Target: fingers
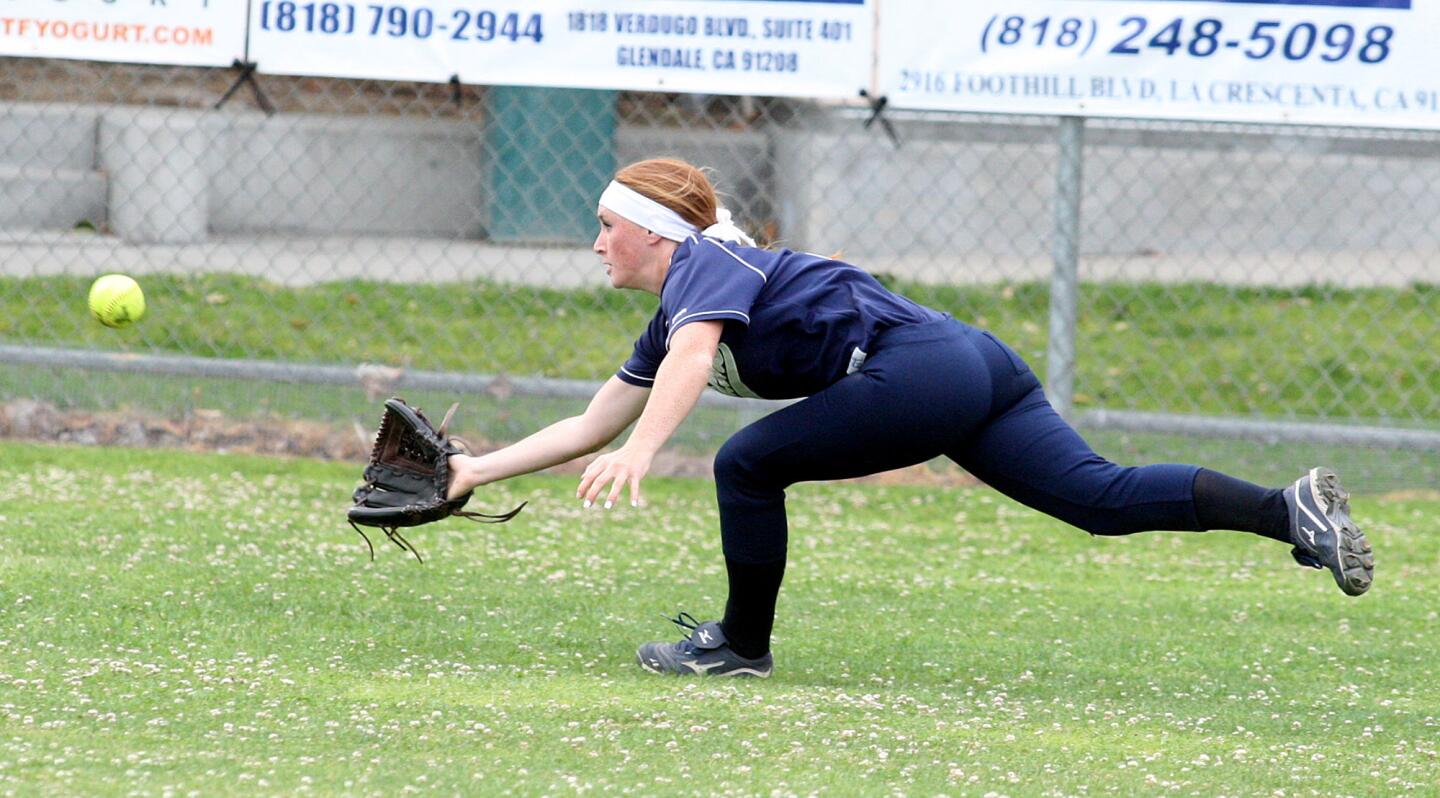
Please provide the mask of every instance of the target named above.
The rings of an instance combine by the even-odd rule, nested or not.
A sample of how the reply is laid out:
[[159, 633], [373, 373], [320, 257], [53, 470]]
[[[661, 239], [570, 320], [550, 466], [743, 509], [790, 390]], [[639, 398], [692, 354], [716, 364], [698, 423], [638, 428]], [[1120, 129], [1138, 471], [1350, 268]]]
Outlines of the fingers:
[[[590, 508], [596, 501], [598, 496], [604, 488], [613, 478], [608, 474], [601, 474], [593, 483], [590, 488], [583, 496], [583, 508]], [[606, 510], [610, 506], [606, 504]]]
[[610, 509], [619, 502], [626, 487], [629, 487], [632, 506], [639, 507], [641, 502], [640, 483], [644, 473], [624, 462], [605, 456], [592, 462], [583, 475], [577, 488], [576, 497], [583, 500], [583, 507], [588, 508], [600, 501], [600, 496], [604, 493], [603, 508]]
[[612, 509], [625, 482], [620, 469], [612, 465], [606, 468], [600, 473], [584, 496], [585, 501], [583, 506], [587, 508], [598, 501], [601, 493], [605, 492], [606, 486], [612, 486], [609, 491], [604, 501], [604, 509]]
[[603, 485], [598, 481], [604, 470], [601, 460], [597, 459], [588, 466], [583, 474], [575, 496], [584, 500], [584, 505], [587, 509], [593, 501], [595, 495]]
[[620, 499], [621, 494], [627, 483], [633, 484], [633, 476], [629, 480], [617, 478], [614, 481], [605, 502], [604, 509], [611, 509]]
[[592, 462], [583, 472], [576, 491], [575, 495], [577, 499], [582, 497], [587, 489], [589, 484], [593, 478], [594, 463]]
[[[604, 504], [604, 509], [610, 509], [621, 501], [622, 494], [628, 485], [631, 499], [631, 507], [641, 507], [641, 500], [640, 483], [643, 476], [639, 473], [632, 472], [627, 475], [618, 473], [614, 475], [612, 483], [608, 481], [612, 478], [607, 475], [606, 481], [611, 486]], [[601, 492], [597, 489], [597, 493]]]
[[576, 497], [582, 499], [584, 508], [589, 508], [595, 501], [597, 497], [607, 484], [615, 479], [608, 456], [602, 456], [591, 463], [586, 469], [578, 486]]

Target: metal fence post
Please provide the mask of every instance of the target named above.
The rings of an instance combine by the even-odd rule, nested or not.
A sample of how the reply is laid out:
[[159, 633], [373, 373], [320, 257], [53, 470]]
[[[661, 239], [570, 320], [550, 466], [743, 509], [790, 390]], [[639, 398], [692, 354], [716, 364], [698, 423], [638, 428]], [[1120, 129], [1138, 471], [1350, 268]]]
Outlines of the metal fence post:
[[1051, 403], [1062, 417], [1072, 419], [1076, 354], [1076, 321], [1078, 298], [1079, 223], [1081, 195], [1083, 135], [1084, 119], [1080, 117], [1063, 117], [1059, 120], [1058, 143], [1059, 152], [1055, 206], [1055, 232], [1047, 357], [1046, 391]]

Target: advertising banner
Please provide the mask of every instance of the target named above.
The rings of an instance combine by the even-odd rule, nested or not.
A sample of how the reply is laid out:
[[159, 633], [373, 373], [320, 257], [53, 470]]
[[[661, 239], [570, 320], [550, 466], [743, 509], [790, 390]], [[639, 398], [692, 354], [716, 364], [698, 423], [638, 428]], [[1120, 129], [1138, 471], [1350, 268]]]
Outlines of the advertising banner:
[[910, 3], [887, 0], [880, 7], [877, 85], [893, 107], [1018, 113], [1426, 128], [1440, 128], [1440, 74], [1432, 49], [1440, 38], [1440, 4], [1408, 0], [1020, 0], [1004, 5], [968, 3]]
[[8, 0], [0, 5], [0, 56], [23, 56], [188, 66], [228, 66], [244, 56], [246, 24], [246, 0], [82, 0], [78, 2], [60, 2], [56, 0]]
[[873, 0], [610, 0], [385, 0], [379, 3], [362, 0], [252, 0], [249, 56], [264, 73], [444, 82], [457, 75], [463, 83], [647, 90], [701, 93], [853, 98], [870, 83], [873, 49]]

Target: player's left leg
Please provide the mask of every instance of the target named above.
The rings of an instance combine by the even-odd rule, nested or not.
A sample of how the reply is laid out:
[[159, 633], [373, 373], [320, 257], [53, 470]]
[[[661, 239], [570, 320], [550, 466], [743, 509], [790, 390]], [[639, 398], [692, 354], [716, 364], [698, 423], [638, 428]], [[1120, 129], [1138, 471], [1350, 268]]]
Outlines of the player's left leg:
[[815, 395], [777, 411], [737, 432], [716, 455], [715, 476], [723, 545], [730, 589], [723, 621], [694, 625], [685, 641], [642, 645], [638, 655], [641, 665], [656, 672], [757, 675], [753, 671], [770, 672], [769, 640], [786, 559], [788, 525], [785, 509], [786, 489], [797, 482], [851, 478], [924, 462], [937, 456], [982, 424], [990, 413], [991, 386], [986, 363], [958, 323], [906, 327], [884, 335], [861, 371], [848, 376]]
[[1288, 488], [1267, 489], [1199, 466], [1170, 464], [1133, 467], [1117, 465], [1096, 454], [1077, 432], [1055, 412], [1023, 362], [1006, 349], [1017, 374], [1013, 395], [999, 401], [1003, 409], [961, 446], [946, 453], [981, 480], [1022, 503], [1097, 535], [1123, 535], [1152, 530], [1240, 530], [1291, 543], [1299, 563], [1330, 569], [1344, 592], [1357, 596], [1368, 588], [1374, 567], [1369, 545], [1349, 517], [1347, 496], [1329, 469], [1316, 469]]
[[1373, 580], [1374, 559], [1369, 541], [1349, 516], [1348, 492], [1341, 486], [1335, 471], [1322, 467], [1312, 469], [1282, 492], [1290, 517], [1289, 534], [1294, 546], [1292, 553], [1298, 563], [1318, 569], [1329, 569], [1341, 590], [1350, 595], [1360, 595], [1367, 591]]
[[981, 481], [1020, 502], [1095, 535], [1126, 535], [1142, 531], [1171, 530], [1199, 531], [1207, 528], [1200, 518], [1193, 490], [1202, 469], [1195, 465], [1164, 464], [1133, 467], [1121, 466], [1098, 455], [1080, 435], [1055, 412], [1037, 383], [1028, 393], [948, 455]]

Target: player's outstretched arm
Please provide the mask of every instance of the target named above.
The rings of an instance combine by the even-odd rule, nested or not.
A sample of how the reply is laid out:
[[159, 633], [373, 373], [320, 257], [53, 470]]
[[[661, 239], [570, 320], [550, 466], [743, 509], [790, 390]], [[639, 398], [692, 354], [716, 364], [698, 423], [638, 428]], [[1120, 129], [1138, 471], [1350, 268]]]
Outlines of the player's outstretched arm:
[[597, 457], [584, 472], [577, 490], [577, 498], [584, 499], [586, 507], [601, 500], [607, 509], [617, 502], [623, 489], [628, 486], [632, 504], [638, 506], [641, 502], [640, 484], [656, 454], [694, 407], [707, 384], [725, 322], [716, 320], [700, 320], [683, 325], [672, 333], [668, 351], [657, 372], [654, 387], [638, 423], [622, 449]]
[[641, 415], [652, 389], [633, 386], [612, 376], [596, 393], [584, 413], [561, 420], [507, 447], [479, 456], [456, 455], [449, 460], [453, 477], [448, 493], [452, 499], [478, 486], [558, 465], [602, 448], [613, 440]]

